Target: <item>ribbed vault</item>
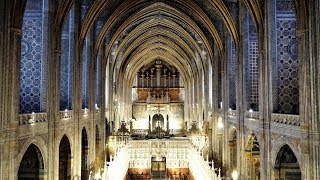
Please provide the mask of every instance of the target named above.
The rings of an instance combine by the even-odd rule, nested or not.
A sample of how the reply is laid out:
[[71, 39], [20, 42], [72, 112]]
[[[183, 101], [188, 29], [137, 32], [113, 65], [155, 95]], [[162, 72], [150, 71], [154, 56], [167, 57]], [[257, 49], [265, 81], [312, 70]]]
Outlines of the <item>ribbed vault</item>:
[[[160, 0], [146, 1], [148, 0], [115, 1], [95, 0], [88, 4], [87, 10], [82, 20], [78, 43], [78, 47], [83, 47], [86, 38], [94, 36], [93, 53], [92, 58], [96, 60], [99, 54], [103, 54], [102, 65], [104, 66], [108, 64], [108, 82], [106, 82], [110, 88], [106, 90], [107, 95], [111, 101], [108, 102], [116, 101], [124, 107], [129, 107], [131, 96], [131, 88], [136, 77], [141, 68], [159, 59], [168, 64], [175, 67], [183, 81], [187, 99], [185, 99], [185, 107], [199, 107], [199, 112], [194, 112], [189, 116], [197, 116], [201, 117], [208, 100], [209, 92], [203, 88], [210, 81], [208, 71], [212, 72], [212, 65], [218, 63], [217, 58], [224, 58], [225, 54], [225, 50], [226, 36], [231, 37], [237, 49], [239, 41], [238, 32], [235, 23], [228, 8], [228, 2], [224, 2], [220, 0], [200, 2], [191, 0], [180, 0], [168, 1]], [[122, 109], [117, 113], [122, 114], [126, 114], [126, 110]], [[78, 2], [78, 7], [82, 4]]]

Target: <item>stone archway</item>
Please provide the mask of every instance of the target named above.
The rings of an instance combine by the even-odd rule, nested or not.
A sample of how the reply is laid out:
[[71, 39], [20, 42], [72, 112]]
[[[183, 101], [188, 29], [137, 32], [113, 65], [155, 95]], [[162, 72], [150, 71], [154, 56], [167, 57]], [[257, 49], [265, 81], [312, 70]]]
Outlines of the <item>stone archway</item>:
[[287, 145], [285, 145], [281, 147], [277, 155], [274, 170], [274, 179], [277, 180], [300, 180], [301, 178], [301, 172], [299, 164], [295, 155], [291, 148]]
[[259, 180], [261, 172], [260, 171], [260, 146], [257, 140], [257, 137], [253, 134], [252, 133], [248, 139], [248, 142], [246, 147], [245, 150], [245, 159], [246, 171], [247, 171], [246, 175], [247, 179], [255, 180]]
[[18, 179], [23, 179], [27, 180], [36, 179], [44, 179], [44, 167], [43, 158], [40, 150], [36, 145], [32, 144], [31, 144], [26, 151], [20, 163], [18, 174]]
[[71, 153], [71, 149], [70, 142], [67, 136], [65, 135], [64, 135], [61, 140], [59, 146], [59, 180], [70, 180], [71, 178], [71, 158], [72, 160]]

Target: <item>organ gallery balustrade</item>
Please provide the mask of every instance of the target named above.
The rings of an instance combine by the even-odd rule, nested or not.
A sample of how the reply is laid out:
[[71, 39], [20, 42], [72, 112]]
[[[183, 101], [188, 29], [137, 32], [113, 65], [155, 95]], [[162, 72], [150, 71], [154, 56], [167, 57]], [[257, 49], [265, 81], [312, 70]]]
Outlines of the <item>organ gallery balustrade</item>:
[[[43, 112], [44, 113], [38, 113], [20, 114], [19, 117], [19, 125], [34, 125], [38, 123], [43, 123], [47, 122], [47, 113]], [[300, 122], [299, 115], [281, 114], [276, 113], [272, 113], [271, 118], [271, 122], [296, 126], [300, 126]], [[60, 120], [65, 120], [72, 119], [73, 117], [73, 110], [65, 110], [59, 112], [59, 116]], [[259, 120], [259, 112], [255, 111], [250, 111], [250, 110], [245, 112], [245, 118], [250, 119]], [[228, 109], [227, 113], [229, 120], [234, 121], [236, 121], [236, 110], [232, 110]], [[88, 109], [83, 109], [82, 112], [82, 117], [87, 118], [90, 110]], [[141, 129], [136, 129], [138, 130], [135, 130], [137, 134], [145, 134], [145, 130]], [[94, 110], [96, 118], [98, 118], [97, 114], [101, 113], [99, 108], [95, 108], [95, 110]], [[220, 116], [222, 115], [222, 111], [223, 110], [219, 109], [218, 114]], [[173, 133], [175, 132], [171, 132], [169, 133]]]

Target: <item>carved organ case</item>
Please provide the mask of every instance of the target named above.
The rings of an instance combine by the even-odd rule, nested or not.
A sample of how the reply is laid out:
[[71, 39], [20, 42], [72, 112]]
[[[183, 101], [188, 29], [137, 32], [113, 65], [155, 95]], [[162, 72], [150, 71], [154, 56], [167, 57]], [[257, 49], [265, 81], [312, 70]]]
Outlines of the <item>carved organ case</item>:
[[153, 118], [160, 115], [166, 117], [163, 124], [163, 130], [168, 131], [173, 134], [179, 133], [182, 129], [184, 110], [183, 106], [184, 100], [184, 90], [182, 78], [178, 70], [173, 66], [164, 61], [157, 59], [149, 64], [142, 67], [137, 74], [132, 88], [133, 112], [133, 117], [135, 120], [133, 123], [133, 129], [139, 130], [145, 129], [143, 130], [149, 129], [149, 124], [154, 124]]

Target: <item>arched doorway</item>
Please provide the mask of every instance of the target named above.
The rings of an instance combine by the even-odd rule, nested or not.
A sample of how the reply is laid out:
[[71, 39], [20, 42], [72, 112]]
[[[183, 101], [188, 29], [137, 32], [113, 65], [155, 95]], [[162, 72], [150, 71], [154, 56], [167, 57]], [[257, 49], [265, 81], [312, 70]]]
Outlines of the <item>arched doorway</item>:
[[82, 136], [81, 145], [81, 179], [83, 180], [87, 180], [89, 177], [87, 161], [88, 151], [89, 147], [88, 149], [88, 142], [87, 133], [85, 128], [82, 129], [82, 134], [81, 138]]
[[152, 119], [152, 129], [154, 129], [159, 126], [163, 129], [164, 129], [164, 117], [160, 114], [155, 114]]
[[294, 153], [291, 148], [287, 145], [284, 145], [278, 152], [275, 164], [274, 173], [274, 179], [277, 180], [300, 180], [301, 178], [301, 172], [300, 167], [298, 163], [297, 159]]
[[44, 179], [44, 167], [43, 158], [39, 148], [36, 145], [32, 144], [31, 144], [26, 151], [20, 163], [18, 174], [18, 179], [30, 180], [39, 179]]
[[71, 149], [69, 140], [67, 136], [65, 135], [64, 135], [61, 140], [59, 147], [59, 179], [62, 180], [70, 180], [71, 178]]
[[246, 166], [247, 174], [246, 172], [247, 179], [255, 180], [259, 180], [260, 178], [260, 147], [258, 142], [256, 136], [252, 134], [249, 138], [248, 141], [245, 151]]

